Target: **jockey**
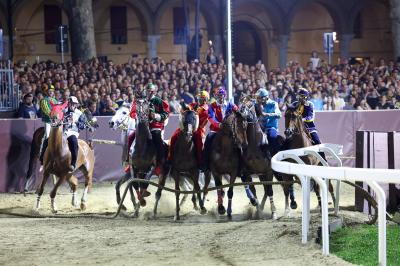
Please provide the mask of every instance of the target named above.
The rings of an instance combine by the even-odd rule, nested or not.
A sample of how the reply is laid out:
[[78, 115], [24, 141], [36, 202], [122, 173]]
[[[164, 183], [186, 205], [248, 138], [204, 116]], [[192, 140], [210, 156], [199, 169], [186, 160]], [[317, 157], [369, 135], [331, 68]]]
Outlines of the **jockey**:
[[238, 110], [238, 108], [235, 104], [225, 101], [226, 96], [226, 92], [224, 87], [220, 87], [217, 92], [216, 97], [216, 101], [209, 105], [208, 112], [208, 116], [209, 116], [208, 120], [210, 123], [210, 130], [206, 138], [204, 146], [204, 159], [205, 167], [208, 168], [209, 164], [209, 151], [211, 147], [211, 144], [216, 132], [218, 132], [225, 117]]
[[157, 160], [156, 164], [158, 167], [161, 163], [161, 160], [166, 151], [164, 149], [164, 145], [162, 137], [162, 133], [164, 129], [164, 123], [167, 119], [170, 112], [168, 103], [163, 100], [157, 96], [157, 87], [153, 84], [149, 83], [147, 87], [148, 92], [147, 94], [147, 98], [149, 101], [149, 107], [150, 111], [149, 115], [150, 123], [149, 125], [152, 137], [152, 141], [156, 147], [157, 155]]
[[267, 134], [268, 142], [272, 148], [274, 153], [278, 152], [279, 148], [279, 145], [277, 141], [278, 133], [278, 123], [281, 116], [281, 112], [279, 108], [278, 103], [269, 98], [269, 92], [265, 89], [261, 87], [256, 94], [257, 102], [255, 106], [256, 113], [258, 118], [260, 118], [260, 124], [263, 131]]
[[[201, 91], [198, 97], [198, 103], [193, 103], [189, 104], [189, 108], [196, 111], [199, 119], [199, 124], [197, 130], [193, 134], [193, 138], [196, 148], [196, 156], [199, 167], [202, 163], [203, 141], [205, 137], [205, 127], [207, 124], [209, 116], [208, 113], [208, 109], [209, 93], [206, 91]], [[172, 150], [175, 142], [178, 136], [181, 131], [181, 128], [178, 128], [174, 133], [170, 140], [169, 152], [168, 156], [168, 160], [171, 161], [172, 157]]]
[[78, 147], [78, 142], [79, 132], [84, 129], [85, 129], [85, 125], [87, 121], [86, 116], [77, 108], [79, 104], [78, 100], [75, 96], [71, 96], [68, 100], [68, 107], [65, 111], [65, 118], [68, 123], [64, 127], [64, 133], [67, 138], [68, 144], [71, 154], [71, 163], [69, 167], [69, 174], [75, 171], [76, 164], [79, 146]]
[[304, 123], [305, 127], [307, 130], [312, 140], [313, 144], [314, 145], [321, 144], [320, 137], [319, 139], [318, 132], [314, 123], [315, 118], [315, 114], [314, 107], [312, 102], [308, 100], [309, 98], [309, 93], [306, 89], [302, 88], [300, 88], [297, 97], [298, 101], [293, 102], [293, 106], [295, 106], [297, 110], [298, 113], [302, 116]]
[[[131, 128], [128, 124], [128, 133], [127, 131], [128, 136], [128, 140], [126, 162], [129, 162], [129, 154], [131, 146], [135, 138], [135, 128]], [[137, 117], [136, 108], [136, 102], [137, 101], [133, 100], [131, 105], [129, 115], [132, 120], [136, 121]], [[131, 124], [135, 125], [135, 121]]]
[[42, 166], [43, 164], [43, 160], [45, 151], [48, 145], [48, 139], [51, 127], [50, 120], [50, 115], [52, 107], [51, 104], [57, 104], [57, 100], [54, 97], [54, 90], [53, 88], [49, 88], [47, 84], [43, 84], [42, 89], [43, 93], [45, 96], [40, 102], [40, 107], [42, 115], [42, 121], [44, 124], [44, 128], [45, 130], [41, 145], [40, 154], [40, 161]]

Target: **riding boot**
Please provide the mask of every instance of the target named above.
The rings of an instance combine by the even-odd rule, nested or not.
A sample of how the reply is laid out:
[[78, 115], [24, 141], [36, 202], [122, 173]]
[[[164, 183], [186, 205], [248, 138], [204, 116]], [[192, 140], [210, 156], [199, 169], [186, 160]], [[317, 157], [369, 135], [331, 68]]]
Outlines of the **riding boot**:
[[69, 168], [71, 170], [68, 172], [72, 173], [75, 170], [77, 158], [78, 150], [78, 141], [76, 136], [75, 135], [71, 135], [73, 136], [68, 137], [68, 144], [71, 154], [71, 164]]
[[48, 138], [46, 138], [42, 143], [41, 149], [40, 151], [40, 155], [39, 159], [42, 166], [43, 164], [44, 156], [46, 149], [48, 145]]

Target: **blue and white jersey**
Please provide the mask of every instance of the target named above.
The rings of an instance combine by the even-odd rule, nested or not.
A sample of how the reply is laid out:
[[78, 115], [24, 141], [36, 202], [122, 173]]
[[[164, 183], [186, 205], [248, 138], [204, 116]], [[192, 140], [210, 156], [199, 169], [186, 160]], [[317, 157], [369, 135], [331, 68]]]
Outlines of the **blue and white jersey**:
[[[261, 126], [265, 129], [272, 128], [276, 128], [274, 129], [278, 130], [278, 124], [279, 120], [281, 117], [281, 112], [279, 108], [278, 103], [272, 100], [273, 99], [268, 99], [266, 103], [264, 104], [257, 104], [256, 107], [257, 117], [258, 115]], [[269, 114], [269, 116], [263, 116], [261, 112]]]
[[298, 111], [302, 116], [305, 126], [309, 133], [316, 132], [317, 132], [317, 130], [314, 122], [315, 118], [315, 112], [313, 103], [311, 101], [307, 101], [303, 104], [302, 105], [299, 101], [295, 101], [294, 103], [293, 101], [293, 106], [295, 106]]

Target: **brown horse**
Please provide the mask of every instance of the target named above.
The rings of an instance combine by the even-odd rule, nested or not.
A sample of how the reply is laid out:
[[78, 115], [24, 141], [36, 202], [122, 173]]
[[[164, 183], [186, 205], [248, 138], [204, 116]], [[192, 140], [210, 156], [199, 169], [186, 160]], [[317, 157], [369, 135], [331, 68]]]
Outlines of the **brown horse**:
[[[284, 146], [284, 150], [301, 148], [308, 147], [313, 145], [311, 138], [307, 133], [306, 129], [302, 120], [302, 116], [298, 113], [297, 109], [293, 106], [288, 105], [285, 114], [285, 134], [286, 138]], [[313, 156], [305, 156], [301, 158], [306, 164], [315, 165], [320, 165], [318, 159]], [[313, 182], [314, 186], [313, 187], [317, 197], [319, 206], [321, 206], [321, 199], [320, 194], [319, 187], [316, 182]], [[289, 209], [288, 204], [288, 200], [290, 185], [285, 186], [285, 201], [286, 213]], [[329, 183], [329, 191], [334, 203], [336, 202], [333, 187], [330, 181]], [[293, 180], [292, 176], [281, 174], [284, 180]], [[291, 195], [291, 200], [294, 200], [294, 194]], [[296, 163], [295, 161], [289, 159], [288, 161]]]
[[[252, 181], [252, 175], [258, 175], [261, 182], [262, 181], [273, 181], [273, 172], [271, 166], [271, 153], [265, 141], [266, 137], [261, 128], [256, 116], [253, 103], [245, 98], [241, 99], [240, 112], [243, 117], [238, 117], [239, 121], [242, 119], [247, 119], [247, 126], [246, 133], [248, 145], [243, 150], [241, 158], [243, 163], [242, 172], [242, 180], [250, 182]], [[264, 209], [265, 202], [268, 196], [270, 198], [271, 212], [272, 219], [276, 219], [276, 209], [273, 198], [273, 192], [272, 185], [263, 185], [264, 189], [264, 195], [260, 205], [259, 204], [254, 186], [246, 186], [245, 189], [252, 205], [257, 207], [258, 213]]]
[[[198, 123], [198, 118], [195, 111], [187, 109], [183, 114], [181, 120], [181, 130], [173, 147], [172, 146], [171, 174], [175, 181], [176, 197], [176, 211], [175, 220], [180, 220], [179, 212], [180, 208], [179, 202], [181, 177], [186, 176], [191, 177], [195, 191], [199, 191], [200, 191], [199, 178], [200, 172], [196, 157], [196, 148], [193, 139], [193, 132], [197, 131]], [[201, 197], [201, 193], [197, 192], [197, 197], [199, 201], [200, 209], [202, 214], [206, 213], [206, 208], [204, 207], [204, 203]], [[195, 195], [193, 195], [192, 200], [196, 209], [197, 208]]]
[[[35, 164], [39, 158], [40, 154], [40, 149], [42, 142], [42, 141], [44, 134], [44, 127], [38, 127], [40, 128], [36, 129], [33, 135], [31, 143], [30, 158], [29, 156], [28, 170], [25, 178], [24, 193], [28, 192], [30, 186], [29, 182], [33, 172]], [[81, 109], [82, 113], [85, 114], [87, 121], [86, 126], [89, 130], [90, 132], [94, 132], [97, 127], [98, 129], [98, 124], [96, 119], [94, 118], [89, 109], [85, 108], [86, 109]], [[56, 180], [54, 180], [55, 184]]]
[[[50, 194], [51, 202], [51, 208], [53, 213], [57, 213], [57, 209], [55, 203], [55, 197], [59, 186], [66, 180], [70, 181], [72, 192], [72, 204], [74, 207], [78, 207], [76, 200], [76, 192], [78, 181], [74, 175], [69, 173], [69, 167], [71, 159], [71, 153], [70, 153], [66, 138], [63, 134], [62, 126], [64, 117], [63, 112], [67, 104], [66, 102], [65, 104], [52, 106], [51, 119], [51, 128], [49, 136], [48, 145], [44, 155], [44, 165], [43, 179], [37, 193], [36, 211], [40, 208], [40, 199], [50, 174], [57, 176], [59, 178]], [[82, 172], [85, 178], [85, 188], [82, 197], [80, 206], [83, 211], [86, 208], [87, 194], [89, 188], [92, 184], [92, 178], [95, 160], [94, 151], [90, 145], [83, 140], [78, 140], [78, 145], [79, 147], [76, 168]]]
[[[225, 175], [229, 175], [229, 184], [233, 185], [240, 172], [240, 157], [241, 149], [247, 145], [246, 129], [247, 123], [245, 119], [240, 119], [242, 115], [238, 111], [226, 116], [221, 125], [221, 130], [215, 134], [210, 145], [209, 164], [209, 169], [206, 169], [205, 176], [205, 184], [204, 189], [207, 190], [212, 174], [214, 178], [216, 187], [222, 185], [222, 177]], [[218, 198], [218, 214], [223, 215], [227, 212], [228, 219], [232, 219], [232, 209], [233, 187], [230, 187], [228, 191], [228, 208], [226, 210], [223, 204], [224, 190], [220, 188], [217, 192]]]

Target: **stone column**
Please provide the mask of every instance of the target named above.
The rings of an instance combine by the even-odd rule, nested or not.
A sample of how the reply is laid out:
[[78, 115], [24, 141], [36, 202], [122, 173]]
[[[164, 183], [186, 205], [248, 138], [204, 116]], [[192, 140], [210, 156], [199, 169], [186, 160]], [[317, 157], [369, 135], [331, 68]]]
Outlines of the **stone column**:
[[214, 48], [215, 48], [215, 55], [218, 57], [221, 53], [224, 54], [225, 52], [226, 51], [222, 51], [222, 39], [221, 35], [215, 35], [213, 36], [209, 36], [209, 40], [212, 40]]
[[392, 37], [393, 41], [394, 55], [395, 59], [398, 59], [400, 56], [400, 0], [390, 0], [390, 4], [391, 8], [390, 13], [390, 17], [392, 21]]
[[147, 39], [148, 53], [148, 58], [151, 59], [157, 57], [157, 53], [158, 43], [160, 39], [160, 35], [148, 35]]
[[342, 34], [341, 33], [339, 42], [340, 50], [340, 55], [341, 59], [346, 59], [346, 60], [350, 58], [350, 46], [352, 41], [354, 37], [354, 34]]
[[96, 48], [94, 32], [93, 14], [92, 5], [92, 0], [64, 0], [64, 6], [68, 15], [69, 19], [69, 32], [71, 43], [71, 56], [73, 61], [78, 60], [85, 61], [97, 56], [96, 55]]
[[288, 49], [289, 35], [279, 35], [277, 41], [278, 53], [279, 61], [279, 65], [280, 69], [285, 69], [286, 67], [287, 61]]

